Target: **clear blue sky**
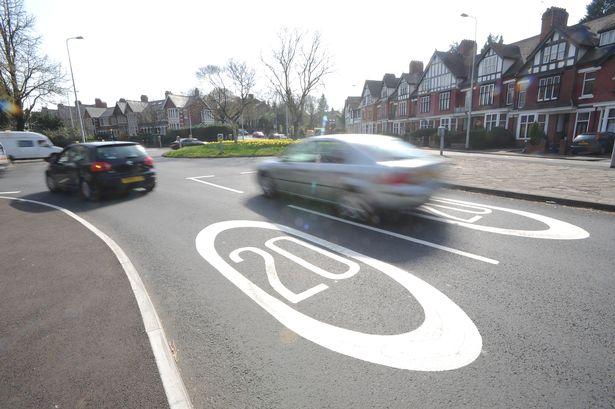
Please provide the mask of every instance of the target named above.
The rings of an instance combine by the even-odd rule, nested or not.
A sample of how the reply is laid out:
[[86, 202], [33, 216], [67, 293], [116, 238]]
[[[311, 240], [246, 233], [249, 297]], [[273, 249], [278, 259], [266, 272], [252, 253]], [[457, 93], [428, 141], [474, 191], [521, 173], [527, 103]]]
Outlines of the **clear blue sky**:
[[[585, 13], [585, 0], [538, 1], [534, 0], [500, 1], [465, 1], [445, 0], [429, 2], [397, 1], [329, 1], [317, 0], [300, 2], [276, 0], [246, 1], [171, 1], [111, 0], [99, 1], [77, 0], [26, 0], [26, 8], [37, 17], [37, 30], [43, 37], [43, 51], [68, 69], [65, 38], [82, 34], [86, 40], [71, 42], [71, 52], [80, 100], [90, 104], [96, 96], [111, 104], [120, 98], [137, 99], [144, 93], [152, 99], [162, 98], [165, 90], [181, 93], [199, 85], [194, 73], [198, 67], [208, 64], [222, 64], [228, 58], [245, 60], [263, 74], [259, 55], [269, 53], [277, 31], [281, 26], [320, 31], [335, 64], [335, 72], [328, 77], [324, 86], [318, 93], [324, 92], [331, 106], [340, 109], [346, 96], [360, 94], [364, 79], [380, 79], [385, 72], [399, 74], [406, 71], [410, 60], [419, 59], [426, 63], [435, 49], [446, 49], [451, 42], [473, 37], [473, 20], [458, 17], [462, 11], [477, 16], [479, 44], [483, 43], [488, 33], [502, 33], [506, 42], [511, 42], [537, 34], [540, 30], [541, 14], [548, 7], [554, 5], [566, 8], [570, 15], [569, 24], [577, 22]], [[267, 84], [261, 75], [258, 88], [263, 92]]]

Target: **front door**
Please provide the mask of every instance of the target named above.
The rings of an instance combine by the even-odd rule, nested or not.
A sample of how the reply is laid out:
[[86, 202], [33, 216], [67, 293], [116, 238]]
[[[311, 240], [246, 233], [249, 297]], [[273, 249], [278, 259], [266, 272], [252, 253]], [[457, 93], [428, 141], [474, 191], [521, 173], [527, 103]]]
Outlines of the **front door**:
[[83, 158], [82, 148], [75, 146], [64, 151], [57, 160], [50, 165], [50, 173], [59, 188], [66, 190], [74, 190], [78, 187], [79, 177], [79, 163]]

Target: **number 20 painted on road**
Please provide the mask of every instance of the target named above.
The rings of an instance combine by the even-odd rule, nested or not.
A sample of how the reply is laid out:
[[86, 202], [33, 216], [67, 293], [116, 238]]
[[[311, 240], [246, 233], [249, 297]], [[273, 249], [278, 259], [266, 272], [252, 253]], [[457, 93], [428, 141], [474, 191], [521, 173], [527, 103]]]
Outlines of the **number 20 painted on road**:
[[[287, 226], [265, 222], [236, 220], [216, 223], [205, 228], [196, 236], [196, 247], [201, 256], [256, 303], [286, 327], [303, 337], [330, 350], [365, 361], [402, 369], [422, 371], [441, 371], [457, 369], [473, 362], [480, 354], [482, 347], [482, 339], [475, 325], [459, 306], [434, 287], [415, 276], [394, 266]], [[241, 228], [253, 228], [277, 231], [293, 235], [273, 238], [264, 243], [266, 247], [325, 278], [337, 280], [350, 278], [359, 272], [360, 268], [355, 260], [376, 269], [401, 285], [420, 303], [424, 312], [424, 322], [417, 328], [408, 332], [392, 335], [368, 334], [332, 325], [315, 319], [302, 313], [265, 291], [243, 275], [221, 257], [215, 248], [216, 237], [222, 232]], [[242, 262], [241, 254], [245, 252], [255, 253], [264, 259], [266, 272], [270, 285], [283, 297], [294, 304], [325, 290], [329, 287], [322, 283], [300, 293], [294, 293], [284, 286], [278, 278], [273, 257], [267, 252], [255, 247], [244, 247], [232, 251], [229, 256], [234, 263]], [[275, 245], [282, 240], [291, 241], [347, 265], [347, 270], [342, 274], [332, 274]], [[313, 245], [308, 242], [327, 248], [348, 258], [342, 257]]]

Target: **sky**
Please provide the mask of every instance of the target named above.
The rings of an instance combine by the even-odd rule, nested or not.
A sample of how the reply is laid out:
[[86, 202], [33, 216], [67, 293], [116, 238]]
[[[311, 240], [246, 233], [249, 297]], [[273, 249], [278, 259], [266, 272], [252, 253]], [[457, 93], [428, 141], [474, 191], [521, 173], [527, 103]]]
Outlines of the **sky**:
[[[384, 73], [400, 74], [407, 71], [410, 60], [422, 60], [426, 65], [434, 50], [446, 50], [452, 42], [474, 37], [474, 20], [460, 17], [462, 12], [475, 16], [478, 22], [478, 42], [481, 47], [489, 33], [502, 34], [506, 44], [539, 34], [542, 14], [549, 6], [564, 7], [569, 13], [569, 24], [573, 24], [583, 17], [587, 0], [509, 0], [369, 1], [312, 0], [303, 2], [276, 0], [199, 0], [148, 1], [134, 0], [25, 0], [26, 9], [36, 17], [36, 30], [42, 37], [42, 51], [55, 61], [60, 62], [68, 74], [68, 61], [65, 38], [82, 35], [84, 39], [69, 42], [79, 100], [88, 105], [97, 97], [111, 105], [121, 98], [138, 100], [143, 93], [151, 100], [162, 99], [165, 91], [185, 93], [197, 86], [203, 88], [194, 74], [199, 67], [211, 64], [222, 65], [230, 58], [246, 62], [256, 70], [258, 77], [256, 97], [270, 95], [261, 56], [267, 57], [275, 45], [278, 31], [283, 27], [308, 31], [319, 31], [333, 63], [333, 70], [315, 96], [325, 95], [330, 107], [342, 109], [346, 96], [360, 94], [365, 79], [381, 79]], [[53, 102], [73, 103], [72, 88], [71, 93]]]

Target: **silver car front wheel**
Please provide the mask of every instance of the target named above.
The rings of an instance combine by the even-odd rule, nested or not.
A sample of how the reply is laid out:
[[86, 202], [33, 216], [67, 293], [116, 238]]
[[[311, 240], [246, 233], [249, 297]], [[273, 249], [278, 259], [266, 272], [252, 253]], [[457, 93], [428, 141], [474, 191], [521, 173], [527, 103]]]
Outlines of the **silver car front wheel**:
[[275, 184], [272, 178], [265, 174], [266, 175], [260, 175], [259, 178], [259, 183], [263, 192], [263, 196], [270, 198], [275, 196], [276, 192]]
[[380, 219], [374, 208], [359, 194], [355, 192], [346, 192], [339, 199], [337, 206], [338, 213], [340, 217], [358, 221], [371, 223], [374, 224], [378, 223]]

